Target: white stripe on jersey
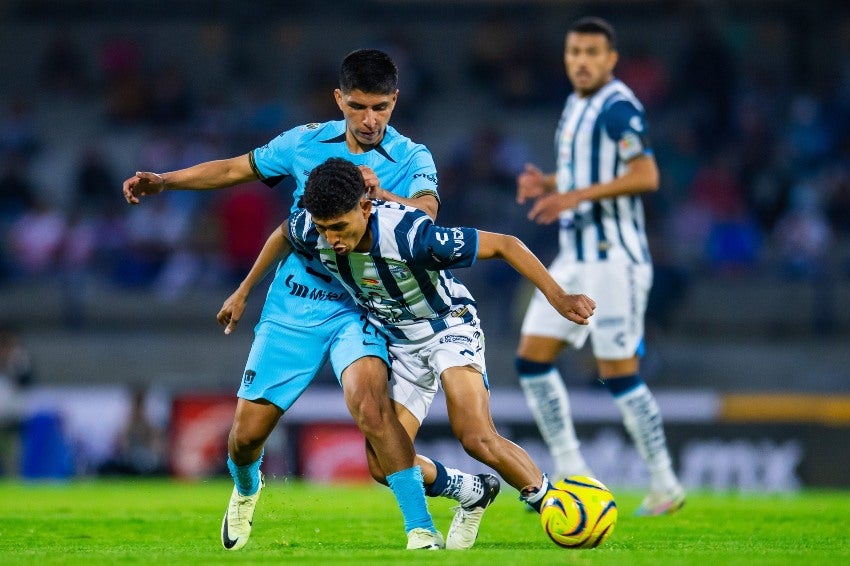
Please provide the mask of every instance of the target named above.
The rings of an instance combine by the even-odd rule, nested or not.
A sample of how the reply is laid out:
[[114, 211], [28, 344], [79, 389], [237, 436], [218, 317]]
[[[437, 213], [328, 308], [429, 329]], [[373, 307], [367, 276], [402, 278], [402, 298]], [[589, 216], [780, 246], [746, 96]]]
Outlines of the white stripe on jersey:
[[[643, 107], [633, 93], [623, 82], [614, 79], [589, 98], [583, 99], [573, 93], [568, 98], [560, 119], [555, 141], [557, 156], [556, 179], [559, 192], [566, 192], [601, 182], [607, 182], [624, 173], [628, 165], [620, 158], [617, 140], [610, 137], [603, 123], [605, 112], [617, 101], [629, 101], [642, 115]], [[638, 196], [622, 196], [593, 202], [583, 202], [577, 210], [564, 211], [560, 218], [562, 228], [559, 237], [561, 249], [573, 261], [603, 261], [614, 259], [642, 263], [650, 261], [647, 241], [644, 228], [644, 216], [642, 202]]]

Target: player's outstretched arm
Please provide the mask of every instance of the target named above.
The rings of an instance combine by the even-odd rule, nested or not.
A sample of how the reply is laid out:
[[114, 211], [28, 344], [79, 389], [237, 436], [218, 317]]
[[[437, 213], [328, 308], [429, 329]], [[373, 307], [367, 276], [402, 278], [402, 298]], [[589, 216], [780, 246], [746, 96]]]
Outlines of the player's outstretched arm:
[[284, 223], [273, 232], [267, 240], [250, 270], [237, 289], [224, 302], [222, 307], [217, 315], [217, 320], [221, 326], [225, 326], [224, 334], [230, 334], [236, 327], [245, 309], [248, 296], [252, 290], [278, 262], [286, 258], [292, 250], [291, 244], [286, 233], [286, 224]]
[[139, 204], [140, 197], [158, 194], [166, 190], [204, 190], [224, 188], [258, 179], [250, 163], [248, 153], [234, 158], [205, 162], [183, 169], [165, 173], [139, 172], [124, 181], [123, 186], [124, 199], [130, 204]]
[[532, 164], [526, 163], [524, 171], [517, 176], [517, 193], [516, 200], [518, 204], [523, 204], [529, 199], [534, 199], [556, 190], [555, 174], [544, 174], [539, 168]]
[[595, 301], [583, 294], [569, 294], [553, 279], [545, 267], [535, 255], [518, 238], [509, 235], [489, 232], [479, 231], [479, 244], [477, 258], [483, 259], [501, 258], [508, 262], [511, 266], [528, 279], [540, 290], [558, 312], [566, 318], [576, 323], [584, 325], [588, 324], [596, 306]]

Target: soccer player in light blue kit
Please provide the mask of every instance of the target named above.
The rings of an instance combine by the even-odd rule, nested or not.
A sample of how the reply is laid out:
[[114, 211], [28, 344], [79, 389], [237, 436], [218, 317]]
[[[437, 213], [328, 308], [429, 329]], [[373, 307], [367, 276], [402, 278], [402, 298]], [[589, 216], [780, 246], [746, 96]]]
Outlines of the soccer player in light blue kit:
[[[467, 548], [473, 544], [483, 510], [499, 492], [498, 480], [491, 474], [470, 475], [415, 455], [412, 442], [394, 414], [388, 395], [386, 342], [366, 320], [344, 289], [316, 262], [298, 253], [279, 264], [265, 302], [239, 390], [237, 407], [228, 441], [228, 466], [236, 484], [221, 529], [222, 544], [229, 550], [242, 549], [250, 535], [254, 511], [264, 482], [260, 470], [264, 443], [284, 412], [297, 400], [326, 361], [330, 362], [343, 387], [346, 404], [367, 441], [367, 453], [394, 492], [402, 512], [410, 549], [442, 548], [445, 543], [433, 523], [424, 498], [423, 481], [428, 495], [452, 497], [460, 503], [452, 524], [463, 523], [467, 530], [449, 529], [449, 547]], [[384, 52], [364, 48], [347, 55], [340, 68], [340, 87], [333, 92], [345, 120], [309, 124], [288, 130], [263, 146], [239, 157], [203, 163], [184, 169], [162, 174], [140, 172], [124, 182], [124, 196], [129, 203], [136, 204], [141, 196], [177, 189], [219, 189], [258, 179], [273, 187], [287, 175], [296, 181], [294, 200], [297, 206], [309, 171], [330, 156], [343, 156], [360, 166], [366, 187], [373, 196], [417, 206], [435, 217], [438, 206], [436, 169], [428, 149], [399, 134], [388, 122], [397, 99], [397, 68]], [[231, 324], [235, 325], [244, 310], [247, 293], [238, 290], [227, 300], [234, 308]]]
[[[392, 373], [390, 393], [400, 420], [413, 438], [426, 416], [440, 383], [444, 389], [451, 428], [468, 454], [491, 467], [521, 493], [521, 498], [537, 510], [552, 485], [524, 450], [498, 434], [489, 411], [489, 391], [484, 356], [484, 338], [473, 296], [447, 268], [471, 266], [477, 259], [502, 258], [540, 288], [558, 314], [576, 323], [586, 325], [596, 305], [586, 296], [569, 294], [552, 278], [537, 258], [515, 237], [472, 229], [439, 227], [423, 212], [402, 203], [369, 200], [363, 188], [363, 179], [356, 166], [343, 158], [331, 158], [311, 171], [302, 200], [306, 210], [299, 210], [269, 238], [250, 272], [259, 271], [273, 259], [285, 257], [292, 251], [310, 255], [338, 279], [388, 339]], [[231, 310], [226, 303], [219, 315], [219, 323], [229, 324]]]
[[591, 475], [581, 454], [571, 418], [566, 386], [553, 362], [567, 344], [580, 348], [590, 336], [599, 374], [622, 414], [624, 425], [650, 471], [651, 487], [636, 514], [655, 515], [675, 512], [684, 504], [685, 494], [672, 468], [657, 402], [639, 374], [639, 357], [643, 350], [644, 315], [653, 274], [644, 226], [644, 216], [639, 194], [658, 189], [658, 169], [647, 140], [644, 110], [632, 91], [612, 74], [617, 61], [614, 29], [605, 21], [598, 18], [585, 18], [572, 25], [566, 34], [564, 62], [575, 91], [567, 99], [556, 134], [557, 173], [546, 175], [530, 164], [518, 178], [517, 202], [535, 199], [528, 218], [544, 224], [560, 221], [560, 252], [548, 269], [562, 285], [593, 295], [600, 307], [590, 326], [577, 326], [557, 317], [543, 296], [538, 293], [532, 299], [523, 323], [516, 364], [522, 388], [560, 475]]

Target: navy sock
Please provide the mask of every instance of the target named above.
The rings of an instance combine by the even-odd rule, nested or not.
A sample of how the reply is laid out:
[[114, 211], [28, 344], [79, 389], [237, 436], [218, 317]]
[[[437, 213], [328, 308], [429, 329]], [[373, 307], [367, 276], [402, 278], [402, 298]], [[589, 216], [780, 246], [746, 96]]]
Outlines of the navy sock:
[[520, 377], [527, 376], [531, 377], [541, 375], [547, 373], [552, 367], [552, 363], [544, 363], [531, 361], [523, 358], [517, 357], [515, 360], [515, 368]]
[[449, 481], [449, 477], [444, 465], [438, 461], [432, 460], [436, 468], [437, 473], [435, 481], [431, 484], [425, 486], [425, 492], [428, 497], [438, 497], [444, 492], [448, 485]]
[[644, 383], [637, 373], [633, 375], [606, 379], [602, 381], [609, 391], [614, 397], [618, 397], [634, 389]]

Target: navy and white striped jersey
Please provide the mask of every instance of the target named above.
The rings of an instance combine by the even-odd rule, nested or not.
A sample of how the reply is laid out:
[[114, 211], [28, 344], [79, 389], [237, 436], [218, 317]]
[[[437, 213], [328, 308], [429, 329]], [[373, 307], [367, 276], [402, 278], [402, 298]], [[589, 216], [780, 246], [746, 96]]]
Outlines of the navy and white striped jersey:
[[478, 231], [472, 228], [438, 227], [423, 211], [393, 202], [375, 201], [368, 225], [374, 239], [369, 253], [352, 252], [346, 255], [337, 255], [327, 240], [317, 231], [308, 212], [301, 210], [291, 215], [289, 221], [289, 238], [294, 248], [318, 258], [327, 270], [338, 279], [359, 304], [367, 310], [370, 321], [383, 330], [392, 342], [419, 340], [431, 336], [436, 332], [460, 324], [477, 323], [476, 303], [469, 291], [448, 269], [454, 267], [469, 267], [476, 261], [478, 246]]
[[[625, 172], [627, 162], [642, 154], [652, 154], [646, 137], [647, 131], [643, 107], [629, 88], [615, 78], [590, 97], [581, 98], [575, 92], [568, 97], [558, 125], [555, 140], [557, 160], [556, 175], [558, 192], [565, 192], [612, 180]], [[636, 263], [649, 263], [650, 258], [645, 231], [644, 213], [640, 197], [635, 194], [590, 202], [582, 202], [578, 209], [565, 211], [560, 216], [560, 240], [561, 252], [570, 260], [580, 262], [594, 262], [614, 259]]]

